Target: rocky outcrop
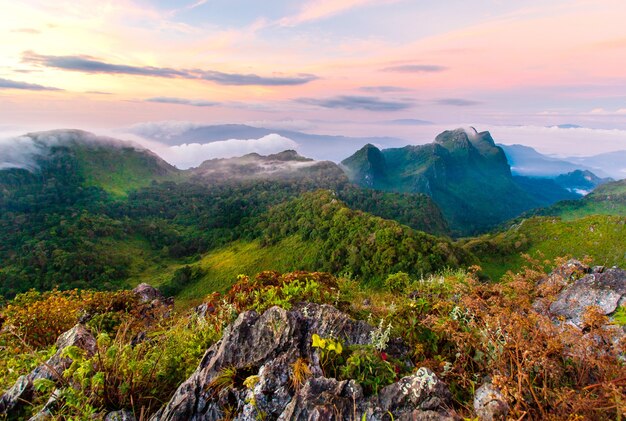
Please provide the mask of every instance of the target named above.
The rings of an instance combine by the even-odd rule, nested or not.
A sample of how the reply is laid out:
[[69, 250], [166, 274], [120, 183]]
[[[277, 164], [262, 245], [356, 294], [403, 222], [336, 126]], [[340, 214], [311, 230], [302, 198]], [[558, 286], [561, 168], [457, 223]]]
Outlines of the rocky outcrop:
[[319, 377], [310, 380], [302, 387], [289, 403], [279, 417], [279, 421], [304, 420], [321, 420], [344, 419], [352, 419], [354, 413], [358, 411], [356, 402], [361, 402], [363, 398], [363, 392], [360, 386], [353, 381], [340, 381], [323, 377]]
[[397, 382], [382, 389], [378, 397], [378, 403], [382, 412], [396, 412], [400, 414], [411, 413], [417, 410], [435, 411], [449, 404], [451, 400], [451, 395], [446, 384], [439, 380], [435, 374], [430, 370], [426, 368], [420, 368], [414, 375], [405, 377], [401, 379]]
[[577, 260], [572, 259], [557, 267], [548, 275], [539, 280], [536, 286], [537, 298], [533, 305], [534, 309], [541, 314], [548, 316], [550, 315], [550, 306], [554, 300], [556, 295], [573, 282], [591, 271], [588, 266]]
[[[323, 337], [338, 337], [345, 346], [369, 344], [372, 327], [362, 321], [356, 321], [332, 306], [308, 304], [296, 310], [288, 311], [275, 306], [261, 315], [251, 311], [240, 314], [236, 321], [226, 329], [222, 339], [207, 351], [196, 371], [180, 386], [166, 406], [153, 416], [152, 420], [211, 420], [231, 416], [238, 420], [270, 419], [287, 420], [351, 420], [366, 414], [368, 420], [382, 420], [389, 412], [397, 419], [446, 419], [450, 395], [446, 385], [427, 369], [421, 369], [415, 374], [382, 389], [377, 396], [365, 396], [360, 385], [351, 380], [340, 380], [325, 377], [319, 359], [319, 352], [311, 346], [311, 337], [315, 333]], [[310, 376], [297, 386], [292, 383], [293, 363], [301, 357], [310, 365]], [[226, 371], [233, 373], [233, 368], [236, 373], [229, 381], [227, 387], [215, 387]], [[246, 379], [255, 379], [252, 385]], [[400, 351], [402, 346], [394, 346]]]
[[70, 330], [64, 333], [58, 338], [56, 343], [57, 351], [49, 360], [35, 368], [30, 374], [21, 376], [12, 387], [5, 392], [0, 398], [0, 415], [14, 416], [32, 399], [34, 391], [34, 382], [39, 379], [46, 379], [59, 382], [62, 377], [62, 373], [69, 367], [72, 362], [71, 358], [62, 357], [63, 350], [70, 346], [75, 346], [84, 350], [89, 357], [95, 352], [96, 344], [94, 336], [81, 324], [78, 324]]
[[384, 420], [391, 419], [388, 414], [393, 414], [394, 419], [401, 420], [451, 420], [455, 419], [442, 410], [450, 403], [451, 395], [446, 385], [438, 379], [434, 373], [427, 369], [421, 367], [415, 375], [405, 377], [396, 383], [382, 389], [378, 396], [365, 398], [361, 387], [352, 380], [339, 381], [322, 377], [311, 379], [296, 394], [279, 417], [279, 421], [296, 420], [358, 420], [365, 416], [367, 420]]
[[601, 271], [596, 270], [575, 281], [561, 291], [549, 308], [551, 314], [561, 320], [573, 323], [578, 327], [582, 327], [582, 318], [588, 306], [595, 306], [605, 315], [610, 315], [615, 312], [618, 307], [626, 303], [626, 271], [618, 268], [614, 268]]
[[598, 308], [603, 315], [610, 316], [617, 310], [619, 306], [626, 305], [626, 271], [616, 267], [608, 269], [603, 266], [590, 267], [577, 260], [572, 259], [557, 267], [548, 275], [537, 283], [537, 298], [533, 304], [534, 310], [559, 322], [563, 322], [580, 328], [584, 328], [582, 319], [588, 308], [592, 306]]
[[142, 283], [133, 289], [133, 291], [138, 298], [141, 303], [149, 303], [155, 300], [159, 300], [163, 299], [163, 295], [154, 287], [146, 283]]

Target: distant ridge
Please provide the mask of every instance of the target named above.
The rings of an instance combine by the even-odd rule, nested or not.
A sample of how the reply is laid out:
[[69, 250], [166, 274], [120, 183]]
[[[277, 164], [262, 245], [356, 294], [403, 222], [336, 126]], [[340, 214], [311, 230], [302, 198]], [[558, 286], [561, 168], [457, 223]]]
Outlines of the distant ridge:
[[431, 196], [441, 209], [457, 235], [466, 235], [485, 230], [526, 210], [567, 197], [549, 198], [534, 196], [519, 186], [514, 180], [504, 151], [497, 145], [489, 132], [479, 132], [472, 128], [443, 131], [429, 144], [379, 150], [370, 143], [342, 162], [350, 179], [360, 185], [382, 190], [402, 192], [420, 192]]
[[328, 160], [336, 162], [349, 155], [367, 143], [400, 146], [407, 145], [409, 141], [393, 137], [378, 136], [362, 137], [352, 137], [348, 136], [306, 133], [301, 131], [277, 128], [256, 127], [244, 124], [222, 124], [220, 125], [211, 125], [191, 126], [172, 131], [160, 130], [156, 127], [137, 126], [131, 129], [132, 133], [170, 145], [178, 145], [186, 143], [208, 143], [232, 139], [258, 139], [272, 134], [276, 134], [294, 141], [299, 144], [298, 151], [302, 154], [318, 160]]
[[329, 186], [334, 186], [338, 183], [346, 183], [347, 179], [343, 172], [335, 163], [328, 161], [317, 161], [302, 156], [293, 150], [287, 150], [282, 152], [265, 156], [255, 153], [248, 154], [238, 158], [213, 159], [205, 161], [198, 167], [183, 172], [194, 181], [213, 182], [231, 180], [276, 179], [308, 178], [317, 180], [323, 185], [323, 180], [327, 180]]

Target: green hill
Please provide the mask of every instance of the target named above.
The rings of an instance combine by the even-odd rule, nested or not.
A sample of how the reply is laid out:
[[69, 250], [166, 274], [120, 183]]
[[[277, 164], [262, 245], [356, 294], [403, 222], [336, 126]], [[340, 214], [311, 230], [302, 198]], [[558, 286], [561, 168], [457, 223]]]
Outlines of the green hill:
[[89, 187], [93, 186], [98, 187], [114, 195], [125, 195], [130, 191], [150, 184], [152, 180], [165, 178], [175, 174], [179, 171], [150, 151], [139, 147], [129, 142], [95, 135], [91, 133], [78, 130], [58, 130], [54, 131], [27, 134], [39, 148], [40, 152], [36, 158], [39, 167], [45, 165], [42, 161], [54, 160], [62, 155], [67, 160], [74, 160], [73, 167], [84, 186]]
[[264, 244], [274, 244], [296, 234], [305, 240], [313, 242], [316, 252], [316, 269], [334, 273], [345, 271], [374, 283], [382, 281], [387, 274], [401, 271], [416, 275], [432, 272], [447, 266], [454, 267], [461, 265], [467, 265], [473, 262], [472, 256], [455, 246], [448, 240], [417, 231], [392, 221], [373, 216], [364, 212], [353, 210], [337, 199], [336, 195], [328, 191], [319, 191], [305, 194], [291, 202], [272, 207], [262, 223]]
[[579, 259], [590, 256], [594, 265], [617, 266], [625, 267], [626, 263], [626, 217], [599, 215], [593, 215], [571, 220], [564, 220], [558, 217], [534, 217], [522, 220], [505, 231], [462, 241], [463, 247], [478, 258], [485, 273], [493, 279], [497, 279], [508, 270], [516, 271], [526, 262], [521, 254], [525, 253], [534, 258], [544, 259], [552, 259], [563, 256], [571, 256]]
[[565, 220], [570, 220], [596, 214], [626, 216], [626, 180], [619, 180], [621, 181], [610, 182], [599, 186], [591, 193], [578, 200], [561, 201], [549, 207], [530, 212], [534, 215], [549, 216], [558, 216]]

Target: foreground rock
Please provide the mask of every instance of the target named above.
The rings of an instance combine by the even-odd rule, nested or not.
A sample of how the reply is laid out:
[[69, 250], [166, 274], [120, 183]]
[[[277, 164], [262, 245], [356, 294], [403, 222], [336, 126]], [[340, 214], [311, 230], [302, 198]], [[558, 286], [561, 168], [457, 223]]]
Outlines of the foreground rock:
[[82, 324], [78, 324], [70, 330], [64, 333], [58, 338], [56, 343], [57, 351], [51, 358], [33, 370], [30, 374], [21, 376], [12, 387], [3, 394], [0, 398], [0, 415], [6, 415], [10, 417], [16, 416], [27, 403], [32, 400], [34, 389], [34, 382], [39, 379], [46, 379], [58, 382], [62, 377], [62, 373], [71, 365], [72, 359], [61, 357], [64, 349], [70, 346], [76, 346], [84, 350], [88, 356], [94, 355], [96, 346], [96, 342], [94, 337]]
[[141, 303], [147, 303], [151, 302], [155, 300], [162, 300], [164, 297], [158, 290], [152, 286], [146, 283], [142, 283], [133, 289], [133, 292], [138, 298]]
[[486, 421], [505, 420], [509, 411], [509, 406], [501, 392], [490, 383], [485, 383], [476, 390], [473, 403], [474, 409], [476, 414], [481, 421]]
[[583, 315], [589, 306], [596, 306], [603, 315], [610, 315], [616, 311], [618, 307], [626, 303], [626, 271], [616, 268], [612, 268], [587, 274], [562, 290], [558, 295], [556, 299], [550, 306], [549, 310], [552, 315], [581, 327]]
[[135, 421], [136, 419], [132, 412], [128, 410], [119, 410], [117, 411], [111, 412], [107, 414], [104, 418], [104, 421]]
[[[449, 418], [447, 408], [450, 403], [450, 394], [446, 386], [429, 370], [421, 369], [415, 374], [381, 390], [378, 396], [365, 397], [361, 387], [353, 381], [342, 381], [324, 377], [319, 360], [319, 353], [311, 347], [311, 337], [315, 332], [322, 337], [339, 337], [345, 346], [369, 343], [372, 327], [361, 321], [355, 321], [332, 306], [309, 304], [298, 310], [288, 311], [275, 306], [261, 315], [251, 311], [242, 313], [233, 324], [226, 329], [222, 339], [207, 351], [196, 371], [178, 389], [168, 404], [153, 416], [151, 420], [210, 420], [228, 417], [239, 420], [271, 419], [288, 420], [352, 420], [366, 414], [368, 420], [380, 420], [389, 418], [388, 411], [398, 420], [429, 419], [436, 420]], [[293, 382], [293, 363], [299, 358], [305, 359], [310, 366], [311, 375], [296, 387]], [[225, 369], [237, 369], [237, 375], [224, 387], [216, 387], [217, 381], [222, 380]], [[254, 385], [246, 382], [254, 377]]]

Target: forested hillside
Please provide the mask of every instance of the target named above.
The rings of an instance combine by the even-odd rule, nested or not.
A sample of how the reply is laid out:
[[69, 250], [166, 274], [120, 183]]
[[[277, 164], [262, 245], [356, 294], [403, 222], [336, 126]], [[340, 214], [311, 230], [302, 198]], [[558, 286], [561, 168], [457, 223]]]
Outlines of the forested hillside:
[[[442, 214], [427, 196], [416, 194], [382, 193], [352, 186], [339, 168], [331, 163], [315, 163], [290, 153], [268, 157], [251, 156], [243, 167], [233, 160], [208, 163], [199, 169], [185, 172], [177, 171], [148, 152], [121, 145], [107, 143], [72, 132], [69, 140], [57, 141], [33, 157], [34, 169], [0, 169], [0, 294], [10, 296], [33, 287], [40, 290], [80, 288], [114, 289], [155, 276], [158, 284], [180, 276], [177, 270], [200, 259], [203, 255], [237, 240], [248, 242], [266, 237], [266, 213], [274, 206], [310, 191], [330, 189], [351, 207], [398, 221], [416, 229], [444, 235], [449, 231]], [[278, 163], [285, 171], [265, 171], [269, 162]], [[279, 256], [291, 250], [274, 250], [277, 262], [290, 260]], [[260, 163], [262, 176], [249, 168]], [[316, 244], [313, 238], [307, 238], [304, 248]], [[321, 261], [307, 268], [314, 270], [322, 267]], [[375, 276], [383, 276], [380, 267]], [[281, 270], [298, 269], [281, 266]]]

